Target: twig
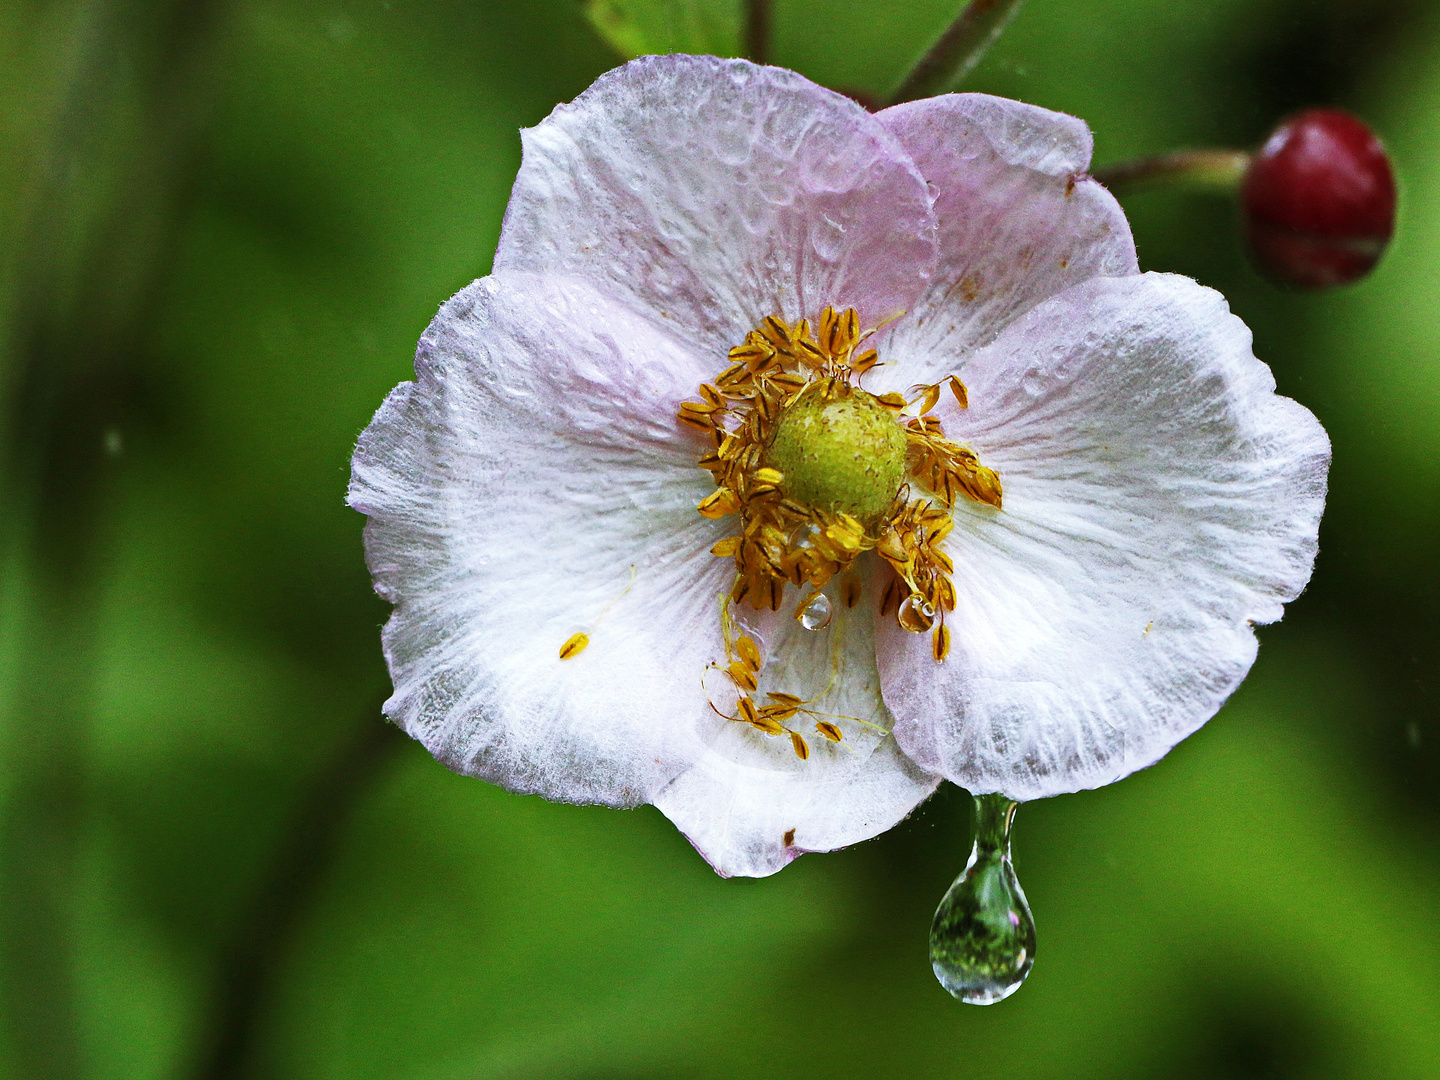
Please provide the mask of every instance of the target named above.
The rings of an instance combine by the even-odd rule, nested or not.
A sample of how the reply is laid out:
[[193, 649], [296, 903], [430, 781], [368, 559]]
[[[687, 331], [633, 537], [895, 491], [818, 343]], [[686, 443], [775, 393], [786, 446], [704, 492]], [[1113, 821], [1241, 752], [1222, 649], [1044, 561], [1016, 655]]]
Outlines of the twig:
[[765, 64], [770, 62], [772, 24], [772, 0], [746, 0], [745, 48], [748, 58], [758, 64]]
[[1093, 178], [1118, 195], [1149, 187], [1169, 186], [1219, 193], [1233, 192], [1243, 178], [1251, 160], [1251, 154], [1242, 150], [1208, 149], [1204, 150], [1185, 150], [1134, 159], [1102, 167], [1092, 173]]
[[319, 773], [299, 802], [267, 880], [261, 888], [221, 964], [213, 1026], [193, 1075], [198, 1080], [231, 1080], [242, 1075], [248, 1063], [258, 1022], [296, 929], [322, 877], [331, 864], [339, 841], [355, 810], [386, 763], [406, 741], [397, 729], [378, 718], [378, 709], [370, 709], [359, 735]]
[[922, 57], [890, 99], [892, 105], [946, 92], [954, 88], [980, 60], [1014, 17], [1023, 0], [970, 0], [928, 52]]

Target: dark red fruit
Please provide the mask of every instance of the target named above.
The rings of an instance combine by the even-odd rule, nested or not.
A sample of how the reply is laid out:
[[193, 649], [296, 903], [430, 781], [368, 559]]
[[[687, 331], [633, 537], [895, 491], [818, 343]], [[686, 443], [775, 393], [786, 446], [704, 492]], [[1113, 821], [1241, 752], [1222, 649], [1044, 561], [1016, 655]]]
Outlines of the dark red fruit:
[[1396, 203], [1395, 183], [1388, 157], [1374, 133], [1362, 121], [1336, 108], [1311, 108], [1289, 118], [1279, 126], [1252, 161], [1243, 182], [1242, 195], [1250, 251], [1261, 269], [1283, 282], [1305, 288], [1323, 288], [1349, 283], [1367, 274], [1379, 260], [1393, 233]]

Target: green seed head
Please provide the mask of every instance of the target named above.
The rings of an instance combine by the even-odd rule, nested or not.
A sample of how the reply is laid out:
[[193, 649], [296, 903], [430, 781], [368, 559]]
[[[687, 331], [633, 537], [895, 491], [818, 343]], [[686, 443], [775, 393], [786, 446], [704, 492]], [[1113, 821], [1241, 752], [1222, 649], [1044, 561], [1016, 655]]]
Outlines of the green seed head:
[[853, 388], [844, 396], [826, 397], [811, 393], [785, 410], [779, 418], [766, 459], [785, 475], [781, 486], [786, 496], [813, 508], [844, 512], [868, 526], [874, 524], [889, 507], [906, 476], [907, 436], [892, 414], [869, 393]]

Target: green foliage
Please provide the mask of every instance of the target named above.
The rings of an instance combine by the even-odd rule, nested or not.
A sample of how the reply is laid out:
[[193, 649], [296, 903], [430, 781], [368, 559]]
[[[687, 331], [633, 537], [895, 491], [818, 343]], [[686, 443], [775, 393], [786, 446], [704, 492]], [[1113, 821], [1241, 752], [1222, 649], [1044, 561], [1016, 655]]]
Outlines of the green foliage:
[[[1345, 21], [1354, 4], [1248, 0], [1032, 0], [971, 85], [1080, 114], [1095, 126], [1100, 158], [1258, 138], [1298, 92], [1348, 105], [1373, 121], [1394, 149], [1405, 195], [1396, 247], [1372, 280], [1343, 295], [1280, 294], [1246, 268], [1227, 204], [1164, 192], [1129, 202], [1145, 268], [1189, 273], [1225, 292], [1288, 393], [1315, 409], [1335, 438], [1336, 462], [1316, 581], [1265, 638], [1254, 675], [1220, 716], [1156, 767], [1108, 788], [1020, 808], [1014, 861], [1038, 922], [1038, 963], [1014, 998], [984, 1010], [958, 1004], [935, 983], [925, 951], [932, 912], [969, 852], [968, 798], [947, 790], [892, 834], [841, 854], [808, 856], [767, 881], [720, 881], [659, 814], [552, 805], [451, 775], [406, 743], [361, 794], [262, 998], [246, 1077], [301, 1080], [666, 1077], [1342, 1078], [1425, 1080], [1440, 1057], [1440, 696], [1440, 425], [1440, 316], [1431, 269], [1440, 258], [1440, 31], [1429, 8], [1372, 0], [1363, 34]], [[150, 275], [130, 224], [157, 174], [150, 156], [186, 85], [166, 53], [184, 0], [99, 4], [0, 5], [0, 382], [6, 430], [44, 434], [56, 462], [38, 496], [21, 489], [7, 457], [0, 531], [0, 1076], [151, 1080], [195, 1074], [224, 953], [241, 930], [316, 775], [370, 725], [387, 685], [377, 631], [386, 616], [363, 567], [360, 517], [342, 504], [352, 443], [392, 385], [411, 376], [414, 343], [443, 299], [487, 269], [520, 153], [518, 134], [615, 63], [571, 2], [246, 0], [222, 29], [210, 97]], [[781, 0], [775, 59], [836, 87], [885, 90], [954, 13], [955, 0]], [[18, 333], [37, 267], [34, 221], [57, 223], [67, 261], [41, 288], [44, 333]], [[124, 61], [104, 94], [61, 109], [75, 73], [94, 49]], [[702, 45], [659, 4], [644, 7], [647, 49]], [[63, 208], [47, 198], [75, 132], [95, 131]], [[28, 396], [37, 354], [58, 378], [51, 398]], [[60, 964], [22, 945], [47, 933], [57, 919]], [[70, 1016], [74, 1056], [38, 1018]]]
[[645, 55], [675, 52], [724, 56], [742, 55], [742, 0], [584, 0], [585, 16], [603, 39], [626, 60]]

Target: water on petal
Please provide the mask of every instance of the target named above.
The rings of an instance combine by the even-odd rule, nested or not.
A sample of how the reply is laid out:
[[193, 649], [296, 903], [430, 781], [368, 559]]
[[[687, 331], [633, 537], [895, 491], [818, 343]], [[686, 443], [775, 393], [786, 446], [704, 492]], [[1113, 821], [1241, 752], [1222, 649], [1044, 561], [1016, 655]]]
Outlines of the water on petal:
[[799, 612], [797, 616], [799, 622], [806, 630], [817, 631], [826, 627], [831, 621], [833, 614], [833, 607], [831, 601], [825, 594], [816, 592]]

